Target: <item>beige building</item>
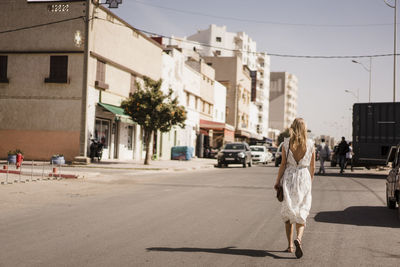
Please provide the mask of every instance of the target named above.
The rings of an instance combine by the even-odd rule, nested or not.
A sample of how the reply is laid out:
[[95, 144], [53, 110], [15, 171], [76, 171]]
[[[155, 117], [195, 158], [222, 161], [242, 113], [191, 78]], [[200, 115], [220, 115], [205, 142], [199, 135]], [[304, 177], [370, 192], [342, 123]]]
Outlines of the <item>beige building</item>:
[[251, 88], [251, 81], [250, 72], [248, 68], [242, 64], [241, 59], [236, 56], [234, 57], [204, 57], [206, 63], [215, 69], [216, 79], [227, 87], [226, 98], [226, 123], [235, 127], [235, 140], [244, 140], [249, 141], [251, 137], [249, 120], [250, 116]]
[[269, 110], [270, 108], [269, 124], [272, 129], [276, 129], [280, 131], [283, 131], [289, 127], [297, 115], [297, 106], [298, 84], [297, 77], [287, 72], [271, 72], [270, 77], [270, 101]]
[[0, 73], [5, 73], [6, 79], [0, 79], [0, 158], [6, 157], [8, 150], [20, 149], [25, 152], [25, 158], [32, 159], [49, 160], [52, 154], [64, 154], [66, 160], [71, 161], [77, 156], [87, 157], [91, 139], [97, 139], [105, 145], [103, 158], [141, 159], [143, 155], [142, 134], [139, 126], [135, 125], [119, 108], [121, 101], [127, 98], [135, 89], [135, 81], [139, 81], [145, 75], [158, 80], [161, 76], [161, 46], [94, 1], [48, 2], [29, 2], [25, 0], [15, 0], [11, 5], [2, 5], [0, 25], [0, 31], [10, 31], [1, 34], [0, 51]]

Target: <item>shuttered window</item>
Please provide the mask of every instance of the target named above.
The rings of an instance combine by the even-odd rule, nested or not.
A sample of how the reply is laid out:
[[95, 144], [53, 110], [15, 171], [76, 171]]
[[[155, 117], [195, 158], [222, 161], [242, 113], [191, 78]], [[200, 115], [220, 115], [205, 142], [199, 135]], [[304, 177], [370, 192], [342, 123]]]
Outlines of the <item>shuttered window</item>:
[[0, 82], [4, 83], [8, 83], [7, 73], [8, 57], [9, 56], [0, 56]]
[[105, 83], [106, 69], [106, 63], [102, 61], [98, 60], [97, 61], [96, 76], [95, 87], [99, 89], [103, 89], [105, 90], [109, 88], [109, 85]]
[[49, 77], [45, 79], [45, 82], [56, 83], [67, 83], [68, 79], [68, 56], [51, 56], [50, 59], [50, 72]]

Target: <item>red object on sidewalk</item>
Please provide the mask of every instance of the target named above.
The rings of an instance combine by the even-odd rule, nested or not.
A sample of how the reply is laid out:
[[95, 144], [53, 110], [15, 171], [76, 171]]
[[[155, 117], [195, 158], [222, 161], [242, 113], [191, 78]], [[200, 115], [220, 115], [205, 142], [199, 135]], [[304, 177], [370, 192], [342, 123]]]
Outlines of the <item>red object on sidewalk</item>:
[[21, 167], [21, 165], [23, 161], [24, 158], [22, 154], [20, 153], [17, 154], [16, 163], [16, 168], [19, 169], [17, 168]]
[[7, 165], [3, 165], [3, 169], [6, 170], [8, 169], [8, 166]]

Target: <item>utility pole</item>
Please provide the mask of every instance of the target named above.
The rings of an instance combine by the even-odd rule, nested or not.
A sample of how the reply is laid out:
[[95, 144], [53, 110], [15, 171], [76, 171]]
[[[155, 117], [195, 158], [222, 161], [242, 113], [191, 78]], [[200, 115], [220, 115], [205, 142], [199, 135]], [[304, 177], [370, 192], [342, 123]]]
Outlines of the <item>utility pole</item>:
[[388, 0], [384, 0], [385, 4], [394, 9], [394, 50], [393, 57], [394, 55], [393, 70], [393, 102], [397, 101], [396, 100], [396, 49], [397, 29], [397, 0], [394, 0], [394, 4], [392, 5], [391, 5], [386, 1]]

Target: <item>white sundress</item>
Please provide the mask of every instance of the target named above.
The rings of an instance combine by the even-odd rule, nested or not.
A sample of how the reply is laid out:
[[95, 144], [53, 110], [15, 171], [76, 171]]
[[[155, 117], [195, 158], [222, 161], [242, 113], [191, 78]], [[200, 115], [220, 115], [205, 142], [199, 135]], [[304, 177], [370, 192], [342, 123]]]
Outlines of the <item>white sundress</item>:
[[282, 218], [285, 222], [289, 220], [292, 223], [305, 224], [311, 207], [312, 197], [311, 193], [312, 183], [309, 168], [314, 148], [314, 142], [308, 138], [306, 145], [306, 152], [303, 158], [297, 163], [293, 156], [292, 152], [289, 148], [289, 138], [285, 138], [284, 143], [285, 152], [288, 156], [285, 171], [281, 180], [282, 185], [283, 187], [284, 199], [282, 203], [281, 214]]

